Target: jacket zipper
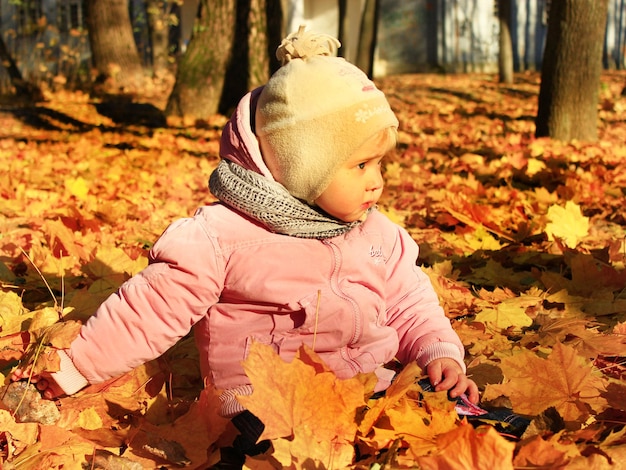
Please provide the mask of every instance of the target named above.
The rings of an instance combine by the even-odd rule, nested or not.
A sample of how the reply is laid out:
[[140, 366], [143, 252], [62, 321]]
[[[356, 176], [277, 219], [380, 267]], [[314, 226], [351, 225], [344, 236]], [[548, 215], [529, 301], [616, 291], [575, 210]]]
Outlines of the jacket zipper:
[[[338, 253], [338, 247], [332, 242], [327, 240], [323, 240], [323, 243], [327, 245], [332, 251], [334, 259], [334, 263], [330, 281], [330, 285], [333, 292], [340, 298], [349, 302], [352, 306], [354, 322], [353, 334], [348, 344], [350, 347], [357, 342], [362, 333], [362, 322], [360, 313], [360, 309], [355, 301], [341, 290], [338, 279], [339, 273], [340, 257]], [[361, 369], [357, 361], [350, 357], [345, 358], [348, 360], [355, 373], [360, 371]]]

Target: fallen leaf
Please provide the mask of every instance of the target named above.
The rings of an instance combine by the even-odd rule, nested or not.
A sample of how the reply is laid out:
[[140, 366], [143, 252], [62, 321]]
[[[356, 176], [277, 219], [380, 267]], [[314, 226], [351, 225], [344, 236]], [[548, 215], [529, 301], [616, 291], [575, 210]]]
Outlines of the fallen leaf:
[[557, 343], [548, 357], [544, 359], [532, 352], [524, 349], [502, 359], [501, 367], [506, 381], [502, 384], [488, 385], [483, 396], [484, 401], [494, 399], [501, 395], [509, 397], [512, 403], [514, 411], [523, 415], [537, 415], [549, 407], [556, 407], [565, 421], [574, 422], [584, 422], [593, 411], [600, 412], [608, 405], [600, 395], [605, 386], [604, 381], [594, 373], [593, 364], [579, 355], [573, 347]]
[[[365, 405], [363, 384], [356, 378], [341, 381], [331, 372], [325, 371], [317, 372], [314, 366], [305, 363], [297, 358], [289, 363], [280, 358], [270, 346], [255, 342], [250, 347], [249, 355], [242, 364], [254, 388], [253, 395], [237, 397], [241, 404], [264, 423], [265, 429], [259, 439], [298, 439], [302, 433], [308, 435], [314, 431], [315, 443], [334, 443], [327, 450], [332, 453], [324, 458], [317, 456], [321, 463], [333, 458], [335, 445], [341, 446], [354, 440], [357, 428], [355, 417], [358, 409]], [[308, 448], [296, 448], [289, 446], [295, 459], [307, 457]], [[308, 357], [314, 356], [313, 351], [307, 351], [304, 355]]]
[[576, 248], [581, 239], [587, 236], [589, 229], [589, 219], [583, 215], [580, 206], [571, 201], [567, 201], [564, 207], [557, 205], [552, 205], [548, 210], [547, 216], [548, 222], [545, 227], [545, 231], [551, 241], [557, 238], [562, 239], [568, 248]]
[[513, 463], [516, 468], [524, 467], [525, 468], [547, 468], [556, 470], [561, 469], [565, 469], [570, 460], [566, 452], [555, 447], [553, 443], [546, 442], [539, 436], [535, 436], [527, 441], [514, 458]]
[[84, 178], [80, 177], [75, 178], [69, 178], [64, 181], [65, 188], [70, 194], [80, 200], [85, 200], [89, 191], [89, 186]]
[[524, 297], [514, 297], [502, 301], [494, 307], [484, 307], [476, 316], [475, 321], [485, 324], [499, 331], [513, 327], [517, 331], [529, 326], [533, 323], [532, 319], [526, 314], [526, 310], [530, 307], [540, 303], [540, 299]]
[[10, 434], [11, 445], [6, 447], [6, 451], [8, 452], [7, 459], [10, 459], [15, 456], [20, 454], [25, 448], [33, 444], [37, 441], [39, 433], [39, 429], [37, 424], [31, 422], [25, 423], [17, 423], [9, 411], [0, 408], [0, 428], [2, 432]]
[[485, 426], [475, 429], [467, 423], [437, 437], [437, 452], [427, 456], [419, 457], [418, 462], [423, 470], [455, 470], [462, 469], [485, 470], [513, 470], [512, 458], [515, 444], [506, 440], [497, 433], [494, 428]]
[[415, 361], [404, 367], [382, 397], [369, 400], [365, 413], [361, 419], [358, 429], [361, 435], [366, 436], [371, 430], [375, 422], [390, 408], [396, 405], [401, 398], [411, 389], [419, 388], [416, 384], [416, 380], [420, 377], [422, 373], [421, 369]]

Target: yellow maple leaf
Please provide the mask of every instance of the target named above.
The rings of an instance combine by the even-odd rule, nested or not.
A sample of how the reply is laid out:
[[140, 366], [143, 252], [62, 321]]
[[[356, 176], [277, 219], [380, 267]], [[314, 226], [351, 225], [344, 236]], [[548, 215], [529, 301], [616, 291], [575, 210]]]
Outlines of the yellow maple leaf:
[[37, 441], [39, 429], [37, 423], [17, 423], [9, 410], [0, 409], [0, 429], [10, 437], [9, 441], [10, 445], [6, 447], [9, 453], [8, 458], [21, 452], [27, 447], [33, 444]]
[[76, 424], [80, 427], [87, 430], [95, 430], [100, 428], [103, 426], [103, 422], [100, 416], [94, 407], [92, 406], [81, 411], [79, 414], [78, 420]]
[[32, 332], [42, 329], [50, 327], [58, 322], [74, 310], [70, 306], [63, 309], [52, 307], [44, 307], [32, 312], [32, 319], [27, 329]]
[[533, 176], [543, 170], [546, 169], [546, 164], [542, 161], [535, 158], [529, 158], [528, 161], [526, 169], [526, 174], [529, 176]]
[[[391, 436], [390, 442], [400, 437], [404, 443], [408, 445], [405, 458], [407, 461], [413, 461], [434, 450], [438, 435], [449, 432], [458, 426], [458, 416], [454, 407], [454, 402], [448, 400], [447, 391], [432, 393], [424, 393], [424, 404], [419, 404], [408, 396], [404, 397], [397, 406], [386, 411], [390, 428], [385, 432]], [[379, 440], [383, 436], [383, 429], [377, 428], [376, 433]]]
[[[272, 456], [281, 464], [281, 468], [305, 469], [310, 468], [346, 468], [354, 461], [354, 448], [351, 442], [336, 438], [332, 440], [319, 440], [316, 430], [307, 426], [299, 429], [292, 439], [273, 439], [273, 451]], [[317, 461], [322, 465], [316, 465]]]
[[483, 226], [479, 226], [472, 232], [465, 233], [463, 236], [469, 247], [474, 250], [498, 250], [502, 248], [502, 244]]
[[[358, 378], [343, 380], [337, 378], [335, 374], [320, 366], [322, 361], [318, 359], [308, 364], [298, 357], [288, 363], [278, 356], [270, 346], [255, 342], [251, 345], [249, 354], [242, 364], [254, 388], [253, 395], [237, 397], [241, 404], [260, 419], [266, 427], [260, 438], [273, 440], [285, 438], [304, 443], [302, 436], [308, 437], [314, 429], [314, 443], [334, 443], [326, 450], [333, 455], [316, 454], [315, 461], [326, 463], [336, 458], [337, 447], [353, 442], [356, 434], [356, 412], [365, 405], [363, 385]], [[309, 457], [311, 441], [305, 446], [289, 445], [289, 451], [296, 461], [302, 461]], [[306, 346], [301, 346], [302, 358], [316, 358], [316, 354]], [[339, 455], [345, 455], [342, 449]]]
[[494, 327], [498, 330], [501, 330], [513, 327], [519, 330], [523, 327], [527, 327], [532, 324], [532, 320], [526, 313], [526, 308], [536, 303], [535, 299], [530, 299], [523, 297], [515, 297], [503, 300], [494, 307], [485, 307], [481, 312], [476, 315], [476, 321]]
[[382, 416], [387, 409], [393, 407], [411, 388], [420, 387], [415, 384], [416, 380], [421, 374], [421, 369], [416, 362], [411, 362], [401, 370], [393, 382], [386, 391], [385, 395], [377, 399], [369, 401], [367, 410], [361, 420], [359, 427], [359, 432], [364, 436], [368, 434], [377, 420]]
[[574, 348], [560, 343], [556, 343], [551, 354], [545, 359], [528, 350], [523, 349], [512, 355], [502, 359], [501, 367], [506, 381], [502, 384], [487, 385], [482, 399], [489, 400], [504, 395], [510, 398], [514, 411], [521, 414], [534, 416], [551, 407], [555, 408], [565, 421], [573, 422], [586, 419], [592, 409], [597, 412], [606, 408], [606, 400], [600, 396], [604, 386], [603, 380], [594, 373], [592, 363], [578, 354]]
[[[92, 313], [101, 301], [117, 290], [124, 282], [147, 266], [147, 258], [142, 256], [134, 260], [123, 250], [117, 247], [105, 246], [98, 247], [93, 260], [83, 265], [83, 271], [93, 278], [94, 280], [88, 289], [87, 296], [83, 298], [71, 299], [70, 303], [79, 307], [82, 313]], [[98, 301], [96, 302], [89, 302], [90, 295]], [[89, 307], [91, 307], [92, 312], [88, 312]]]
[[535, 436], [529, 440], [528, 443], [521, 448], [519, 452], [515, 457], [514, 462], [517, 467], [540, 468], [566, 468], [565, 465], [570, 461], [565, 451], [558, 449], [555, 443], [546, 441], [539, 436]]
[[500, 436], [494, 428], [486, 426], [474, 429], [471, 425], [467, 424], [458, 427], [445, 434], [440, 435], [437, 439], [437, 445], [439, 452], [419, 458], [420, 469], [429, 470], [453, 470], [462, 469], [485, 470], [513, 470], [512, 460], [515, 444]]
[[567, 201], [564, 208], [558, 205], [553, 205], [548, 209], [547, 218], [549, 221], [546, 226], [545, 231], [550, 241], [556, 238], [562, 239], [566, 246], [572, 249], [576, 247], [580, 240], [588, 234], [589, 228], [589, 221], [588, 217], [583, 216], [580, 206], [571, 201]]
[[71, 344], [78, 334], [82, 325], [81, 323], [73, 320], [67, 320], [62, 322], [58, 322], [43, 329], [42, 334], [38, 334], [42, 339], [45, 344], [48, 344], [58, 349], [65, 349], [69, 348]]
[[65, 180], [65, 187], [68, 192], [75, 197], [80, 200], [85, 200], [89, 192], [89, 187], [86, 180], [80, 176], [76, 178], [70, 178]]
[[148, 263], [147, 258], [142, 256], [136, 259], [132, 259], [125, 251], [117, 247], [111, 246], [99, 246], [92, 261], [85, 264], [83, 270], [97, 279], [114, 277], [113, 278], [121, 277], [121, 279], [114, 279], [118, 282], [122, 281], [144, 269]]
[[22, 330], [24, 323], [35, 314], [32, 312], [28, 312], [23, 306], [21, 298], [14, 292], [10, 291], [6, 292], [0, 290], [0, 337], [2, 337], [18, 333]]

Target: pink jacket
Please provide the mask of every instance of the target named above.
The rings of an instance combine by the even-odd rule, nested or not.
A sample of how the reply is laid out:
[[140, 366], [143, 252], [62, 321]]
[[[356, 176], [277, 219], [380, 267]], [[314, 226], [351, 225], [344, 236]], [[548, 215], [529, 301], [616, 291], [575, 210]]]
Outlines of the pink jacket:
[[[416, 265], [418, 247], [406, 231], [375, 210], [360, 226], [341, 236], [323, 240], [296, 238], [270, 232], [262, 225], [220, 203], [199, 208], [194, 217], [177, 220], [162, 235], [151, 250], [149, 266], [120, 287], [119, 291], [107, 299], [83, 328], [67, 353], [75, 368], [64, 358], [62, 370], [54, 376], [68, 394], [88, 383], [97, 383], [123, 373], [163, 353], [193, 328], [199, 350], [202, 374], [219, 389], [226, 390], [223, 413], [230, 416], [240, 410], [233, 395], [251, 393], [251, 387], [241, 365], [253, 340], [271, 345], [281, 357], [289, 361], [303, 343], [312, 346], [315, 337], [315, 350], [339, 377], [346, 378], [361, 372], [381, 371], [381, 366], [397, 357], [403, 364], [415, 359], [423, 367], [435, 358], [452, 357], [463, 367], [464, 348], [443, 311], [427, 276]], [[263, 173], [267, 171], [262, 162], [249, 122], [250, 96], [245, 98], [223, 133], [222, 155]], [[389, 375], [380, 372], [382, 388], [388, 383]]]

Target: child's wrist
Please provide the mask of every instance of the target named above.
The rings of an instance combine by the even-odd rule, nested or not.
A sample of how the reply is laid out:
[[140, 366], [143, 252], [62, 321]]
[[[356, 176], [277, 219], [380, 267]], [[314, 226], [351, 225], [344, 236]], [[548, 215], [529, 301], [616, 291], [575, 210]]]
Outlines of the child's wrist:
[[89, 384], [87, 380], [78, 370], [65, 350], [59, 350], [58, 352], [60, 360], [60, 370], [50, 374], [51, 378], [65, 394], [70, 395], [77, 392]]
[[424, 349], [417, 358], [416, 360], [419, 366], [424, 370], [433, 361], [439, 359], [451, 359], [458, 363], [463, 373], [466, 371], [466, 367], [463, 361], [463, 357], [460, 352], [457, 346], [453, 343], [439, 341], [431, 344]]

